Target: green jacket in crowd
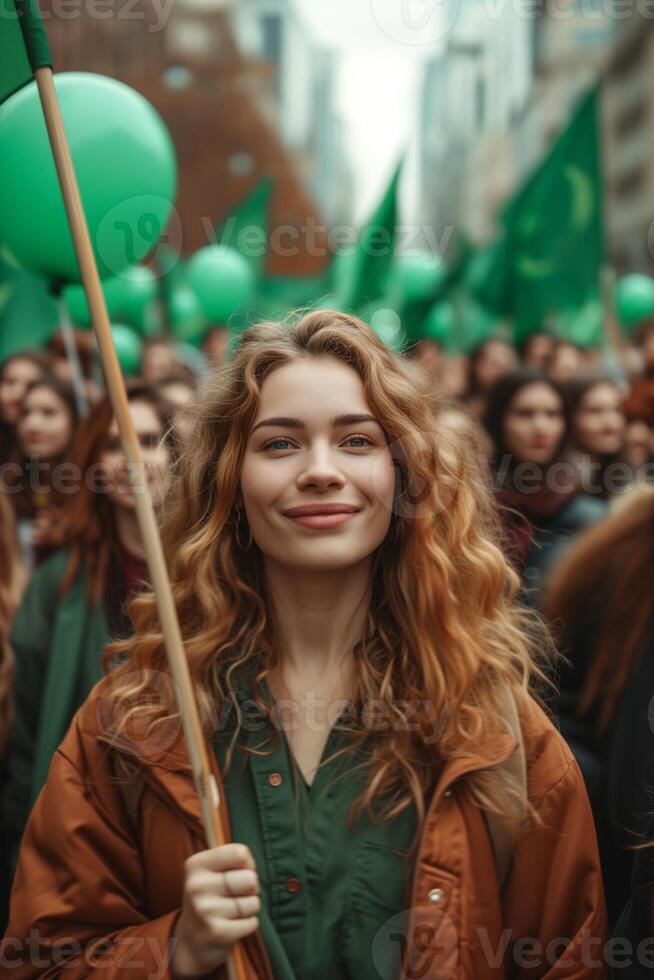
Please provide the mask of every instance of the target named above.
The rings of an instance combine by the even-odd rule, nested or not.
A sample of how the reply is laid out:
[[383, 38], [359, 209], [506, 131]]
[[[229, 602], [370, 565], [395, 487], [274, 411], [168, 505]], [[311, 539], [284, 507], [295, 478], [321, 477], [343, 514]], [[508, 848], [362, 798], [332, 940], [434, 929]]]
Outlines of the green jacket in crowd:
[[71, 554], [65, 549], [53, 555], [35, 570], [14, 619], [11, 641], [15, 657], [14, 680], [15, 712], [8, 762], [8, 776], [4, 796], [4, 825], [11, 842], [12, 850], [16, 852], [32, 806], [46, 779], [52, 756], [64, 736], [75, 713], [102, 674], [102, 650], [109, 640], [109, 625], [104, 601], [92, 607], [88, 599], [85, 567], [82, 563], [74, 582], [63, 598], [59, 599], [58, 590]]

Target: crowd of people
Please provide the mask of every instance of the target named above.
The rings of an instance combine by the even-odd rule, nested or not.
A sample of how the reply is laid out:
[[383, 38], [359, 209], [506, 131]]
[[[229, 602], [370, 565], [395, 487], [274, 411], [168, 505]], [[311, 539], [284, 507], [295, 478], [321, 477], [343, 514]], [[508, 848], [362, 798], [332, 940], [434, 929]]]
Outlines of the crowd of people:
[[[517, 350], [505, 337], [491, 336], [466, 357], [451, 357], [428, 339], [417, 343], [404, 358], [406, 375], [429, 391], [438, 425], [468, 459], [462, 479], [489, 489], [502, 552], [519, 585], [515, 601], [529, 623], [546, 623], [543, 633], [556, 644], [540, 684], [543, 702], [582, 772], [597, 836], [610, 931], [636, 937], [652, 936], [654, 861], [641, 846], [654, 840], [654, 468], [654, 324], [643, 324], [626, 361], [538, 332]], [[125, 456], [89, 334], [78, 334], [77, 351], [84, 389], [82, 403], [70, 365], [57, 339], [44, 350], [15, 352], [0, 367], [0, 765], [2, 804], [2, 922], [7, 923], [10, 888], [30, 814], [46, 782], [56, 752], [77, 712], [115, 662], [102, 655], [110, 642], [128, 651], [134, 629], [130, 600], [147, 589], [148, 574]], [[194, 491], [216, 505], [200, 467], [199, 444], [209, 454], [222, 449], [198, 428], [210, 423], [228, 430], [233, 404], [218, 395], [215, 382], [230, 370], [226, 329], [218, 325], [206, 334], [202, 356], [190, 366], [167, 335], [145, 342], [140, 375], [127, 383], [129, 405], [155, 507], [161, 515], [181, 493]], [[188, 535], [207, 518], [199, 501], [189, 500]], [[240, 557], [248, 564], [254, 528], [251, 520]], [[371, 655], [371, 674], [383, 685], [384, 666]], [[462, 538], [451, 537], [449, 559], [455, 565]], [[218, 607], [229, 609], [230, 589], [225, 585]], [[246, 638], [245, 624], [234, 621], [233, 629]], [[392, 641], [395, 620], [386, 620]], [[402, 834], [416, 828], [408, 820]], [[201, 630], [200, 616], [191, 633]]]

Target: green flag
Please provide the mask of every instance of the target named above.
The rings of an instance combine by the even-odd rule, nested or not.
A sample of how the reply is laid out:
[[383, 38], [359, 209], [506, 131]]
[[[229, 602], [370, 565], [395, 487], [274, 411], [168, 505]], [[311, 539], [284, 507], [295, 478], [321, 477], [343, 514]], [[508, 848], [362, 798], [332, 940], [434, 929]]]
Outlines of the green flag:
[[563, 323], [569, 312], [584, 308], [599, 296], [599, 272], [605, 256], [601, 189], [602, 183], [599, 138], [599, 90], [595, 87], [584, 99], [572, 120], [541, 165], [505, 209], [502, 216], [504, 234], [483, 256], [474, 287], [475, 295], [490, 308], [513, 318], [518, 341], [542, 325], [551, 317], [563, 314]]
[[48, 291], [46, 282], [29, 271], [18, 267], [7, 253], [0, 247], [0, 362], [18, 350], [26, 348], [39, 348], [49, 340], [58, 327], [58, 312], [56, 304]]
[[339, 298], [343, 306], [347, 308], [356, 309], [375, 300], [384, 294], [393, 259], [398, 206], [398, 188], [402, 167], [402, 160], [395, 170], [380, 202], [371, 218], [361, 231], [358, 244], [350, 257], [351, 261], [347, 263], [347, 273]]
[[273, 189], [273, 182], [271, 178], [263, 178], [241, 202], [234, 211], [223, 219], [216, 228], [216, 242], [235, 249], [249, 261], [258, 276], [262, 275], [265, 267], [268, 248], [269, 226], [269, 207]]
[[35, 70], [41, 67], [52, 67], [52, 60], [36, 0], [0, 0], [0, 103], [33, 79]]

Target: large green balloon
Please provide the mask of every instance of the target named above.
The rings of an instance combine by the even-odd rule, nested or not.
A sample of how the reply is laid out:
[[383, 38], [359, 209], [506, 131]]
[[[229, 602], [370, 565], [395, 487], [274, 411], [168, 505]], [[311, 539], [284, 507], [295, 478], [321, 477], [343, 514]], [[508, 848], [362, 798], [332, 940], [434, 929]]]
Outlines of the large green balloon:
[[[55, 83], [101, 277], [114, 276], [149, 253], [167, 224], [175, 196], [176, 168], [173, 146], [165, 126], [150, 104], [139, 94], [122, 83], [100, 75], [76, 72], [55, 75]], [[80, 277], [35, 83], [30, 83], [0, 107], [0, 237], [20, 263], [46, 278], [78, 282]]]
[[393, 266], [390, 289], [393, 296], [397, 296], [398, 302], [408, 303], [428, 299], [434, 292], [445, 273], [445, 267], [440, 257], [432, 253], [424, 251], [412, 254], [401, 255], [396, 257]]
[[105, 296], [108, 306], [116, 317], [147, 335], [153, 332], [153, 319], [151, 315], [153, 304], [157, 297], [158, 291], [157, 278], [151, 269], [141, 266], [134, 266], [125, 270], [118, 276], [104, 282]]
[[187, 267], [187, 283], [194, 291], [206, 317], [212, 322], [224, 322], [241, 307], [249, 302], [253, 294], [255, 279], [251, 266], [246, 259], [233, 249], [222, 245], [211, 245], [201, 249], [192, 256]]
[[430, 340], [444, 347], [448, 345], [455, 327], [455, 312], [451, 302], [447, 301], [441, 301], [432, 308], [427, 316], [420, 334], [420, 339]]
[[169, 305], [169, 312], [173, 335], [177, 340], [191, 344], [199, 344], [209, 324], [194, 292], [188, 287], [179, 287], [172, 294]]
[[138, 375], [140, 371], [142, 348], [142, 342], [139, 336], [131, 327], [120, 324], [112, 324], [111, 331], [118, 359], [123, 372], [128, 375]]
[[369, 321], [370, 325], [377, 335], [388, 347], [397, 352], [401, 351], [404, 346], [406, 338], [405, 333], [402, 328], [401, 320], [397, 312], [389, 308], [378, 308], [371, 316]]
[[[108, 312], [111, 319], [118, 319], [135, 328], [144, 336], [156, 332], [156, 325], [153, 313], [153, 303], [157, 296], [158, 289], [156, 275], [149, 269], [142, 266], [135, 266], [127, 269], [119, 276], [103, 281], [103, 289]], [[66, 286], [63, 293], [72, 321], [78, 326], [91, 326], [91, 318], [83, 287], [76, 284]]]
[[623, 278], [616, 284], [615, 299], [617, 314], [622, 324], [627, 327], [635, 326], [644, 320], [654, 316], [654, 280], [646, 275], [638, 274], [632, 274]]

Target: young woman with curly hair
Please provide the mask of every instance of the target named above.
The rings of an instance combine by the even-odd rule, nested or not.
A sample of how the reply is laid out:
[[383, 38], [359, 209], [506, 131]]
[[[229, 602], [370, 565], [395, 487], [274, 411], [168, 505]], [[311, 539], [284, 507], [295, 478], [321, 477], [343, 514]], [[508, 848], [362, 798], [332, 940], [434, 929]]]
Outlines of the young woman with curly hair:
[[[102, 675], [102, 651], [110, 639], [130, 635], [131, 625], [125, 611], [125, 601], [147, 581], [147, 569], [135, 511], [134, 496], [128, 482], [127, 467], [109, 397], [105, 396], [93, 405], [79, 427], [67, 481], [69, 506], [63, 509], [61, 535], [65, 544], [38, 567], [33, 574], [14, 621], [11, 637], [16, 663], [14, 684], [15, 720], [8, 758], [9, 775], [3, 799], [6, 831], [15, 852], [32, 805], [45, 780], [51, 759], [75, 712]], [[156, 503], [163, 498], [172, 458], [166, 438], [172, 419], [168, 409], [151, 386], [136, 381], [127, 388], [130, 409]]]
[[497, 545], [497, 532], [485, 481], [435, 407], [426, 385], [361, 322], [344, 314], [321, 310], [284, 324], [263, 323], [246, 330], [231, 362], [202, 388], [192, 438], [185, 447], [164, 529], [164, 544], [188, 660], [211, 756], [227, 843], [207, 851], [153, 595], [135, 597], [129, 607], [136, 635], [106, 650], [107, 665], [127, 656], [93, 691], [61, 745], [24, 837], [4, 955], [16, 978], [36, 976], [28, 938], [36, 935], [39, 963], [51, 965], [67, 950], [69, 975], [141, 976], [224, 977], [231, 946], [242, 940], [248, 980], [398, 977], [402, 956], [410, 976], [520, 977], [529, 941], [529, 975], [603, 978], [604, 908], [596, 842], [583, 782], [572, 755], [529, 691], [543, 673], [536, 663], [534, 634], [514, 600], [518, 582]]

